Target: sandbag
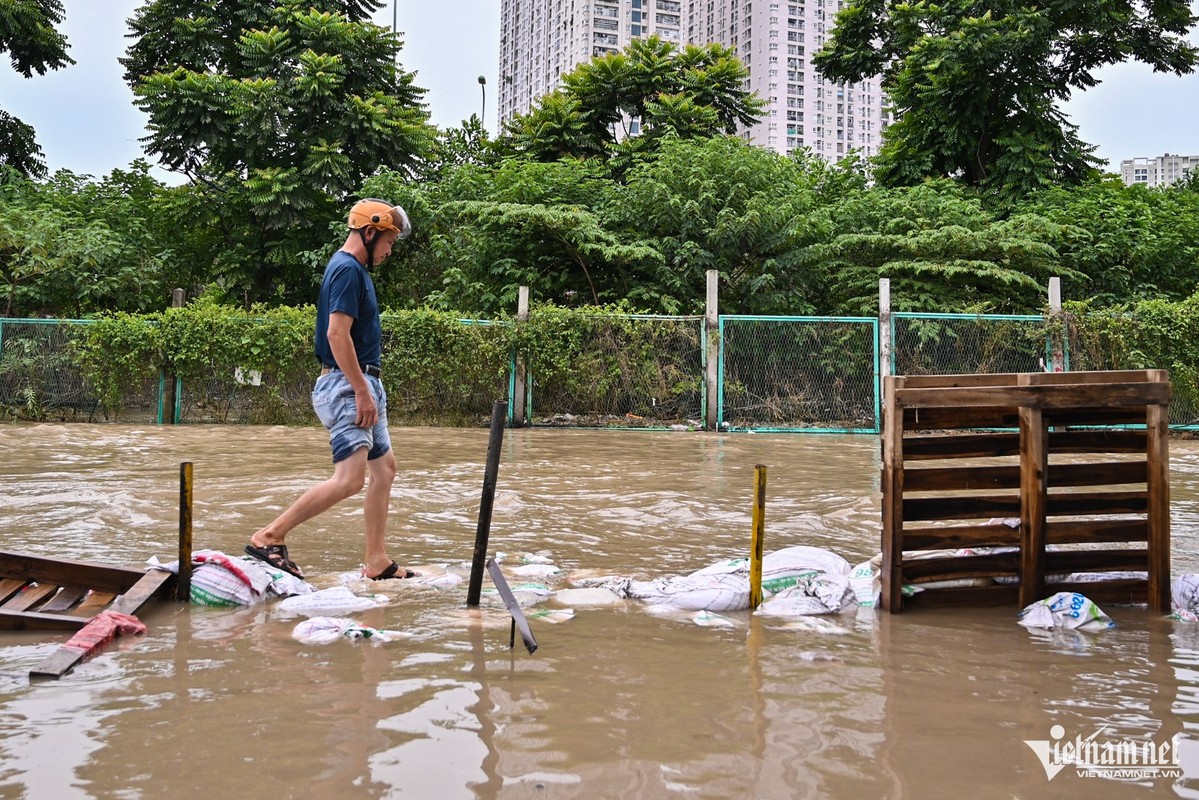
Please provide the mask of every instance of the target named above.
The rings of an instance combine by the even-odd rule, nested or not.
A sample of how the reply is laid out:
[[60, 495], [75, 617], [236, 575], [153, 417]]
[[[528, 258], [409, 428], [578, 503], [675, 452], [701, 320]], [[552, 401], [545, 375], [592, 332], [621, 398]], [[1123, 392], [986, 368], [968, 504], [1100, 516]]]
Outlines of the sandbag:
[[1058, 592], [1052, 596], [1029, 605], [1020, 614], [1019, 624], [1026, 627], [1051, 629], [1057, 627], [1075, 630], [1096, 631], [1114, 627], [1114, 622], [1088, 598], [1076, 592]]

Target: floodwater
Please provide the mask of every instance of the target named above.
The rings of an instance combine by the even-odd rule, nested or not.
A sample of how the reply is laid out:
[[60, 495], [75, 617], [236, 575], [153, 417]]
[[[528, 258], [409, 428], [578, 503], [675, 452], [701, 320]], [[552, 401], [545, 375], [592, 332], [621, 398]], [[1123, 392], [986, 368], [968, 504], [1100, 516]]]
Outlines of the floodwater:
[[[143, 613], [148, 635], [119, 640], [60, 680], [30, 682], [25, 674], [67, 638], [59, 634], [0, 633], [0, 797], [9, 798], [726, 798], [1199, 797], [1199, 627], [1134, 607], [1105, 608], [1118, 626], [1099, 634], [1032, 633], [1016, 624], [1016, 608], [915, 610], [895, 616], [867, 609], [832, 617], [785, 619], [727, 613], [733, 627], [700, 627], [688, 615], [657, 616], [637, 604], [580, 609], [566, 622], [531, 621], [540, 649], [509, 648], [509, 617], [489, 596], [482, 611], [465, 610], [465, 583], [448, 590], [392, 581], [354, 589], [388, 594], [389, 604], [354, 616], [362, 625], [406, 632], [398, 641], [304, 645], [291, 636], [298, 620], [270, 604], [228, 611], [162, 603]], [[506, 431], [490, 541], [492, 553], [546, 553], [569, 576], [607, 574], [646, 577], [681, 574], [749, 552], [754, 464], [767, 464], [766, 550], [801, 544], [830, 548], [856, 564], [878, 551], [878, 440], [873, 437], [538, 430]], [[239, 554], [250, 533], [327, 472], [327, 449], [320, 430], [267, 427], [157, 427], [15, 425], [0, 427], [0, 548], [134, 566], [176, 553], [179, 462], [195, 464], [194, 546]], [[471, 561], [487, 446], [487, 430], [392, 429], [400, 467], [390, 522], [391, 556], [429, 574]], [[1049, 776], [1031, 745], [1087, 739], [1179, 745], [1181, 776], [1134, 781], [1079, 775], [1072, 766]], [[360, 507], [349, 501], [293, 533], [290, 551], [318, 587], [337, 585], [360, 564], [362, 541]], [[1174, 573], [1199, 571], [1199, 443], [1171, 442]]]

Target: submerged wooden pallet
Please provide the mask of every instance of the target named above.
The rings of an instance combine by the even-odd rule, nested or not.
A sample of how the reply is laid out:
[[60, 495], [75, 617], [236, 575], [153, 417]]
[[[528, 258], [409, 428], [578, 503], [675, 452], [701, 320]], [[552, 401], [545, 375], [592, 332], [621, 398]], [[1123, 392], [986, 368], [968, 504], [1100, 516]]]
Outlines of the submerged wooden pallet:
[[18, 553], [0, 551], [0, 630], [36, 630], [71, 631], [80, 629], [95, 615], [107, 609], [133, 615], [155, 596], [165, 596], [172, 592], [175, 575], [161, 570], [143, 571], [84, 561], [54, 559]]
[[[888, 377], [885, 382], [883, 449], [882, 607], [896, 613], [909, 605], [1033, 603], [1054, 591], [1079, 591], [1100, 602], [1147, 602], [1154, 610], [1168, 611], [1170, 586], [1167, 414], [1172, 391], [1165, 370]], [[1084, 574], [1084, 580], [1068, 584], [1055, 576]], [[931, 587], [908, 597], [907, 586]], [[1109, 573], [1144, 574], [1146, 578], [1113, 576]], [[978, 554], [956, 554], [965, 547]], [[1013, 519], [1013, 527], [995, 520]]]

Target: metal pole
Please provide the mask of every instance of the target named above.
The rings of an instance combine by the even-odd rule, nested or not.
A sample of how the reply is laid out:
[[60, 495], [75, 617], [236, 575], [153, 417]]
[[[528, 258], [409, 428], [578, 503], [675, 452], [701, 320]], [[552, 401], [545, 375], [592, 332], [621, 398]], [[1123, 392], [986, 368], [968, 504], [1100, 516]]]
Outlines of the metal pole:
[[474, 607], [479, 606], [483, 575], [486, 566], [488, 542], [504, 427], [507, 414], [507, 401], [496, 400], [493, 407], [483, 488], [470, 578], [468, 586], [467, 606]]
[[767, 469], [765, 465], [755, 465], [755, 499], [752, 518], [752, 544], [750, 564], [750, 609], [755, 609], [760, 605], [762, 598], [762, 569], [764, 554], [764, 516]]
[[187, 602], [190, 597], [192, 539], [193, 470], [192, 462], [182, 462], [180, 466], [179, 534], [178, 555], [177, 599]]
[[486, 91], [486, 79], [484, 75], [479, 75], [477, 80], [481, 88], [482, 96], [482, 105], [481, 110], [480, 123], [485, 127]]
[[879, 358], [882, 378], [893, 373], [892, 338], [891, 298], [889, 278], [879, 278]]

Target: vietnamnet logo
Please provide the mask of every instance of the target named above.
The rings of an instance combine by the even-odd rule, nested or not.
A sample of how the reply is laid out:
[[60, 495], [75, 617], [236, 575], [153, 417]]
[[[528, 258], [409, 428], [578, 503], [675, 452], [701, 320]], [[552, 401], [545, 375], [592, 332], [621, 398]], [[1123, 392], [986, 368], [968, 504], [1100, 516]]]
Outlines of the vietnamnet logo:
[[1052, 780], [1064, 767], [1073, 766], [1080, 777], [1093, 777], [1140, 780], [1162, 778], [1176, 778], [1181, 776], [1176, 736], [1162, 743], [1131, 740], [1099, 740], [1099, 736], [1107, 729], [1106, 724], [1084, 739], [1077, 736], [1072, 740], [1064, 740], [1065, 730], [1061, 725], [1054, 725], [1050, 730], [1051, 740], [1024, 740], [1037, 757], [1045, 770], [1047, 779]]

